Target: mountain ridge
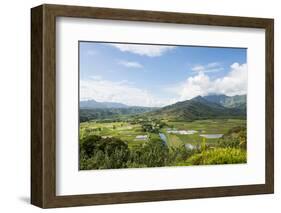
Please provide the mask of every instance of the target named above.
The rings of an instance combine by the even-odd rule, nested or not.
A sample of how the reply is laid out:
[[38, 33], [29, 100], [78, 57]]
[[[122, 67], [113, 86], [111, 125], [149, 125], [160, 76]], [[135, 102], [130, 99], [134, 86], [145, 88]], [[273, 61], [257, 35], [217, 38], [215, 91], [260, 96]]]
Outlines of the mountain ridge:
[[99, 102], [92, 100], [84, 101], [80, 102], [80, 114], [81, 120], [117, 118], [120, 116], [128, 115], [149, 116], [153, 118], [175, 120], [180, 120], [191, 121], [200, 119], [223, 118], [237, 118], [246, 117], [246, 95], [237, 96], [215, 95], [211, 95], [209, 96], [197, 96], [189, 100], [182, 101], [169, 105], [160, 108], [154, 107], [129, 106], [121, 103], [113, 102]]
[[190, 121], [199, 119], [220, 118], [224, 118], [229, 117], [227, 118], [238, 117], [246, 117], [246, 111], [242, 109], [234, 107], [226, 107], [216, 102], [207, 100], [207, 98], [201, 96], [197, 96], [189, 100], [179, 102], [166, 106], [154, 111], [146, 113], [148, 115], [154, 117], [169, 119], [176, 120], [190, 120]]
[[215, 94], [202, 97], [211, 102], [212, 102], [216, 103], [228, 108], [235, 108], [246, 109], [246, 105], [247, 95], [241, 95], [227, 96], [222, 94], [218, 95]]
[[128, 108], [129, 106], [125, 104], [117, 102], [99, 102], [93, 99], [90, 100], [80, 101], [80, 108], [87, 109], [95, 109], [99, 108], [97, 109], [108, 108]]

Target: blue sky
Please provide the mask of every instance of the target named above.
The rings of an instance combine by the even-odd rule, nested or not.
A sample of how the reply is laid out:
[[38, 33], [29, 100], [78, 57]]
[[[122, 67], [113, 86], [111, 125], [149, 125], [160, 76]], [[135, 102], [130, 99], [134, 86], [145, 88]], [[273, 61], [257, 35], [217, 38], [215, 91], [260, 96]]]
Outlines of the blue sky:
[[192, 98], [198, 95], [219, 94], [233, 95], [246, 94], [247, 88], [247, 50], [242, 48], [226, 48], [181, 46], [149, 45], [140, 45], [134, 44], [83, 42], [79, 42], [80, 54], [80, 100], [94, 99], [98, 101], [107, 101], [120, 102], [129, 105], [154, 106], [162, 106]]

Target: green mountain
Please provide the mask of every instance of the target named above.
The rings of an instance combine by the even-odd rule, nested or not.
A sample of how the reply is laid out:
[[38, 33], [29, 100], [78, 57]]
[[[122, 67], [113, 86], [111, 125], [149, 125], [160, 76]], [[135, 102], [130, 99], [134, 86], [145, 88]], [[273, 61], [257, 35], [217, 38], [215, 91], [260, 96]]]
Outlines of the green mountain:
[[208, 99], [198, 96], [192, 99], [180, 102], [167, 106], [151, 112], [145, 114], [152, 117], [173, 120], [180, 120], [189, 121], [201, 119], [218, 118], [230, 118], [245, 117], [246, 115], [245, 110], [238, 108], [229, 108], [217, 103], [210, 101], [206, 100]]
[[130, 116], [146, 117], [174, 120], [190, 121], [202, 119], [223, 118], [246, 118], [246, 95], [235, 96], [215, 95], [203, 96], [205, 97], [198, 96], [190, 100], [180, 102], [160, 108], [150, 107], [132, 106], [128, 106], [124, 104], [120, 103], [108, 102], [99, 102], [92, 100], [88, 101], [80, 102], [80, 122], [88, 121], [95, 119], [101, 120], [106, 119], [126, 119]]
[[204, 96], [204, 100], [205, 99], [208, 101], [219, 104], [227, 108], [237, 108], [241, 109], [246, 110], [246, 106], [247, 96], [245, 95], [225, 96], [227, 95], [210, 95], [208, 96]]
[[130, 116], [141, 114], [152, 111], [159, 108], [150, 107], [146, 107], [130, 106], [131, 107], [111, 108], [80, 108], [79, 112], [80, 122], [83, 122], [93, 120], [114, 119], [116, 120]]

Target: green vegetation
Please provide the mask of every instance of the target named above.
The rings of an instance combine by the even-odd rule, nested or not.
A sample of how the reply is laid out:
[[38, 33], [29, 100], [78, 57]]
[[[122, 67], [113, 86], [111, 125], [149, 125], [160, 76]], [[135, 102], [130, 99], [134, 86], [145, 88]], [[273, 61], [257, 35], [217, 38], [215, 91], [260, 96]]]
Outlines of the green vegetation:
[[238, 108], [244, 110], [246, 110], [246, 102], [247, 96], [245, 95], [225, 96], [227, 95], [211, 95], [204, 97], [206, 100], [211, 102], [216, 103], [228, 108]]
[[142, 113], [149, 112], [156, 109], [157, 108], [147, 107], [127, 107], [125, 108], [95, 108], [97, 109], [84, 108], [80, 109], [80, 122], [90, 121], [95, 119], [108, 121], [113, 120], [120, 120], [130, 117], [128, 116], [133, 116]]
[[[246, 124], [245, 120], [233, 119], [198, 120], [190, 122], [159, 120], [148, 120], [138, 118], [124, 121], [113, 121], [107, 122], [98, 120], [94, 120], [89, 122], [82, 122], [80, 125], [80, 170], [99, 169], [132, 168], [172, 166], [204, 165], [215, 164], [246, 163]], [[169, 132], [169, 130], [193, 130], [194, 134], [182, 134]], [[202, 134], [223, 134], [222, 138], [207, 138], [200, 136]], [[164, 135], [165, 141], [160, 137], [160, 133]]]
[[[227, 164], [247, 163], [247, 136], [245, 107], [239, 107], [245, 105], [246, 96], [236, 96], [232, 97], [220, 96], [211, 96], [204, 98], [199, 96], [190, 100], [180, 102], [161, 108], [135, 107], [131, 107], [117, 103], [105, 102], [101, 103], [90, 101], [83, 103], [85, 108], [80, 109], [80, 139], [79, 143], [80, 155], [80, 166], [80, 170], [99, 169], [135, 168], [152, 167], [177, 166]], [[92, 109], [86, 109], [93, 104], [98, 108]]]
[[159, 167], [173, 165], [177, 162], [184, 161], [189, 157], [191, 152], [185, 149], [184, 146], [176, 148], [169, 149], [161, 140], [155, 139], [150, 140], [146, 142], [140, 146], [133, 149], [129, 149], [127, 144], [119, 139], [113, 138], [103, 138], [99, 136], [90, 136], [85, 139], [80, 141], [80, 169], [84, 170], [93, 169], [106, 169], [127, 168], [150, 167]]
[[152, 118], [158, 118], [171, 120], [178, 121], [190, 121], [208, 119], [223, 119], [236, 118], [245, 119], [246, 115], [246, 111], [244, 109], [236, 108], [228, 108], [214, 102], [209, 101], [202, 97], [199, 96], [187, 101], [179, 102], [147, 113], [148, 116]]
[[191, 157], [186, 161], [186, 165], [205, 165], [226, 164], [230, 164], [245, 163], [247, 162], [246, 157], [246, 151], [242, 149], [234, 148], [218, 148], [214, 149], [211, 149], [207, 151], [204, 151], [198, 154], [196, 154]]
[[98, 136], [91, 136], [81, 140], [80, 147], [80, 169], [102, 169], [113, 168], [111, 169], [118, 168], [125, 168], [129, 157], [129, 152], [128, 145], [120, 139], [114, 138], [107, 138], [103, 139], [102, 137]]
[[244, 127], [239, 126], [229, 130], [218, 142], [220, 147], [224, 147], [239, 148], [246, 149], [247, 147], [247, 141], [246, 128]]

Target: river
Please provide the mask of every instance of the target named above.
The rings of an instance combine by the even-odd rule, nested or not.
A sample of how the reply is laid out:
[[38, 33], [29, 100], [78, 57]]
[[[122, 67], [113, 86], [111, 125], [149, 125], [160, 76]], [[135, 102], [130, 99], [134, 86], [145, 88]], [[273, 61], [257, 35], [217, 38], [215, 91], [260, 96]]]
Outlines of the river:
[[167, 138], [165, 134], [163, 133], [159, 133], [159, 135], [162, 141], [167, 145], [168, 145], [167, 142]]

